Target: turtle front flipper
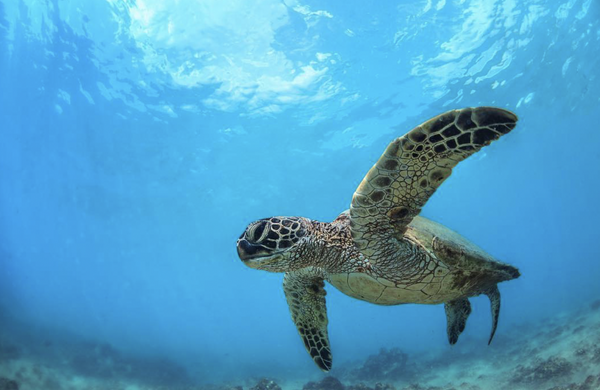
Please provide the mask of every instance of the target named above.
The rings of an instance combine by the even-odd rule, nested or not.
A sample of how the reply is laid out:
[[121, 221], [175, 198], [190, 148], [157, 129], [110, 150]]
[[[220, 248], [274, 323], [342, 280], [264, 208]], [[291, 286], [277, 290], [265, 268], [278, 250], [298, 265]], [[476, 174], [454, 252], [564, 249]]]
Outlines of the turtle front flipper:
[[294, 272], [289, 272], [285, 274], [283, 283], [285, 295], [289, 306], [292, 318], [308, 352], [317, 366], [324, 372], [328, 372], [332, 366], [332, 358], [327, 329], [328, 322], [326, 306], [324, 283], [323, 277], [309, 268]]
[[449, 342], [452, 346], [457, 342], [460, 334], [464, 331], [468, 317], [471, 312], [471, 306], [469, 300], [465, 298], [450, 301], [445, 304], [445, 310], [447, 318], [447, 333]]
[[404, 249], [408, 256], [411, 250], [398, 245], [402, 240], [408, 225], [436, 190], [450, 175], [453, 169], [457, 164], [493, 141], [510, 132], [516, 126], [517, 118], [513, 113], [499, 108], [487, 107], [479, 107], [450, 111], [432, 118], [404, 135], [391, 142], [376, 164], [371, 168], [353, 195], [350, 211], [352, 236], [361, 253], [374, 265], [395, 256], [393, 252]]

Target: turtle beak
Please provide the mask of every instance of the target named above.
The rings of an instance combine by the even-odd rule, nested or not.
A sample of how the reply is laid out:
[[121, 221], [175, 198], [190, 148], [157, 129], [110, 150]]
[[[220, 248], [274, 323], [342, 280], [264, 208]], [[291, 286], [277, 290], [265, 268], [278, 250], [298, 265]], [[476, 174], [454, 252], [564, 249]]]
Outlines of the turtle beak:
[[237, 243], [237, 248], [238, 256], [246, 266], [256, 269], [263, 269], [263, 267], [278, 261], [281, 257], [278, 252], [268, 251], [260, 245], [256, 245], [249, 242], [245, 238], [240, 238]]
[[268, 258], [274, 255], [273, 251], [268, 250], [261, 245], [254, 244], [250, 242], [244, 238], [240, 238], [237, 243], [237, 249], [238, 255], [241, 260], [248, 265], [251, 260], [256, 260]]
[[241, 260], [245, 262], [251, 259], [258, 251], [258, 247], [251, 244], [246, 240], [244, 239], [239, 239], [237, 243], [237, 249], [238, 255]]

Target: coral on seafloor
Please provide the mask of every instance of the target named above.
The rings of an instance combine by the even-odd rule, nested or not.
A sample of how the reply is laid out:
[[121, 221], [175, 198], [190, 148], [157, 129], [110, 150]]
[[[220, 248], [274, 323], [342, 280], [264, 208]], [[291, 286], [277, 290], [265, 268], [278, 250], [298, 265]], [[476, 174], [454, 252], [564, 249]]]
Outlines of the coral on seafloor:
[[564, 358], [556, 356], [554, 356], [547, 359], [539, 360], [528, 366], [521, 365], [517, 366], [515, 374], [512, 379], [512, 382], [517, 383], [545, 383], [569, 375], [573, 370], [573, 364]]
[[405, 380], [410, 379], [414, 374], [414, 368], [408, 364], [408, 355], [397, 348], [393, 348], [389, 350], [382, 348], [378, 354], [369, 356], [363, 365], [351, 374], [354, 379], [367, 381], [380, 380]]
[[332, 376], [328, 376], [317, 382], [311, 382], [313, 381], [307, 383], [303, 386], [303, 390], [344, 390], [345, 386], [336, 378]]
[[271, 379], [263, 378], [253, 387], [249, 389], [252, 390], [282, 390], [280, 386], [273, 380]]
[[317, 382], [308, 382], [303, 386], [303, 390], [396, 390], [393, 385], [389, 384], [376, 383], [374, 387], [370, 387], [363, 383], [360, 383], [346, 386], [336, 378], [332, 376], [328, 376]]
[[108, 343], [94, 343], [90, 342], [73, 349], [69, 357], [69, 365], [75, 374], [99, 378], [106, 378], [119, 379], [123, 378], [142, 379], [145, 383], [168, 385], [178, 385], [189, 384], [191, 381], [186, 370], [176, 363], [166, 358], [159, 358], [126, 356]]
[[600, 363], [600, 347], [593, 345], [586, 345], [586, 346], [579, 348], [574, 352], [574, 356], [585, 359], [594, 364]]
[[[28, 333], [20, 339], [6, 336], [0, 339], [0, 390], [283, 390], [445, 390], [482, 390], [493, 389], [546, 390], [600, 390], [600, 300], [578, 311], [543, 322], [535, 327], [512, 327], [511, 343], [497, 344], [487, 349], [479, 343], [464, 343], [457, 349], [410, 355], [399, 349], [384, 349], [362, 360], [338, 364], [333, 372], [316, 381], [302, 380], [302, 371], [289, 377], [279, 376], [277, 380], [257, 376], [250, 379], [232, 376], [226, 383], [196, 383], [196, 378], [203, 379], [202, 374], [192, 377], [183, 364], [164, 357], [131, 354], [103, 342], [86, 341], [72, 337], [46, 335], [35, 337]], [[314, 367], [311, 374], [318, 375]]]
[[572, 383], [568, 385], [564, 386], [557, 386], [549, 388], [548, 390], [596, 390], [600, 389], [600, 375], [595, 376], [591, 375], [586, 378], [586, 380], [579, 384]]
[[448, 385], [444, 387], [434, 386], [422, 386], [418, 384], [412, 384], [408, 386], [403, 388], [402, 390], [482, 390], [479, 386], [466, 383], [463, 383], [457, 386]]
[[0, 377], [0, 390], [19, 390], [19, 386], [17, 382], [6, 378]]
[[360, 383], [356, 385], [347, 386], [346, 389], [349, 390], [396, 390], [394, 386], [390, 384], [385, 384], [377, 382], [373, 388], [369, 387], [364, 384]]

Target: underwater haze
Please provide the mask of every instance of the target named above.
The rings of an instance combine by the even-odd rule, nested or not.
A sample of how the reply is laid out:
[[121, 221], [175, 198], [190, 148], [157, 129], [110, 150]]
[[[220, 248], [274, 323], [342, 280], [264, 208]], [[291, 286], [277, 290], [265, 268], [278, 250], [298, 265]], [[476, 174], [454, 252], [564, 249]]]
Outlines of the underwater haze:
[[11, 381], [24, 389], [171, 389], [233, 386], [296, 389], [327, 377], [312, 362], [292, 321], [282, 287], [283, 274], [249, 269], [238, 257], [235, 242], [250, 222], [270, 216], [299, 216], [330, 222], [349, 207], [354, 191], [390, 141], [442, 112], [463, 107], [494, 106], [513, 111], [520, 119], [513, 131], [458, 165], [451, 176], [430, 199], [420, 214], [459, 232], [499, 260], [519, 268], [522, 277], [499, 285], [503, 304], [494, 343], [487, 345], [492, 321], [487, 297], [472, 298], [473, 312], [457, 345], [449, 346], [443, 305], [379, 306], [353, 299], [326, 284], [334, 375], [350, 390], [356, 383], [422, 389], [469, 383], [468, 389], [517, 388], [542, 389], [597, 380], [600, 389], [600, 211], [600, 3], [595, 0], [520, 0], [323, 1], [305, 0], [0, 0], [0, 386]]

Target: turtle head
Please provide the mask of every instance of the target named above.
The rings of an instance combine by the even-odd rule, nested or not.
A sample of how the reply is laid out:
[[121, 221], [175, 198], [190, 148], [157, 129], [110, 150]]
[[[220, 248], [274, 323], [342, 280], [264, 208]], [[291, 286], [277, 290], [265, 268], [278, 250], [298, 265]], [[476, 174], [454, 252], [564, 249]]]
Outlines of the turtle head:
[[305, 218], [295, 217], [273, 217], [252, 222], [237, 240], [237, 250], [240, 258], [248, 267], [275, 272], [287, 272], [299, 268], [294, 260], [299, 257], [298, 250], [307, 234], [307, 223]]

